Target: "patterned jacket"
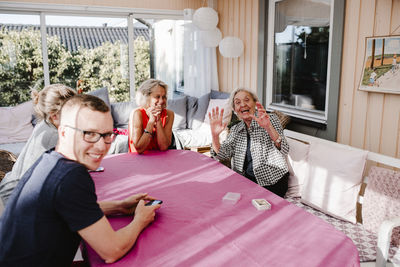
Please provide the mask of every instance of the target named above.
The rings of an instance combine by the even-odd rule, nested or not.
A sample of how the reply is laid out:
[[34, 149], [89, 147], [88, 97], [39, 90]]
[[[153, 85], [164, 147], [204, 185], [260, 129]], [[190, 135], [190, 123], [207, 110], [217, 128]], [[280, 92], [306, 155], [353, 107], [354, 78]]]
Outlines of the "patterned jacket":
[[[254, 119], [252, 121], [248, 130], [250, 135], [251, 144], [250, 145], [250, 149], [253, 160], [253, 170], [258, 184], [262, 186], [267, 186], [275, 184], [282, 176], [288, 172], [288, 167], [286, 161], [286, 156], [289, 151], [289, 146], [283, 134], [283, 130], [279, 121], [279, 120], [275, 114], [269, 114], [272, 125], [282, 138], [281, 145], [281, 150], [277, 149], [266, 130], [260, 126]], [[247, 132], [245, 123], [242, 121], [230, 128], [230, 132], [227, 139], [221, 144], [218, 155], [212, 150], [212, 155], [219, 160], [223, 160], [232, 159], [232, 169], [240, 174], [244, 173], [243, 167], [247, 148]]]

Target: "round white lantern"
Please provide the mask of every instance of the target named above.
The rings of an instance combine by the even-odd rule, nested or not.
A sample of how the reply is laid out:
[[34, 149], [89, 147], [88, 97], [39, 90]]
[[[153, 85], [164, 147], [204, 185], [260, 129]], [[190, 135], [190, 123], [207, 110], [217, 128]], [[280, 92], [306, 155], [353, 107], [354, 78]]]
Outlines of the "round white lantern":
[[200, 31], [200, 37], [204, 46], [207, 47], [217, 47], [222, 38], [222, 34], [220, 30], [218, 28], [214, 28], [213, 30], [204, 31]]
[[213, 9], [209, 7], [203, 7], [196, 10], [193, 15], [193, 23], [201, 30], [212, 30], [217, 26], [218, 22], [218, 13]]
[[240, 56], [243, 53], [244, 47], [243, 41], [236, 37], [233, 37], [229, 36], [222, 39], [222, 40], [219, 44], [219, 50], [222, 56], [230, 58], [236, 58]]

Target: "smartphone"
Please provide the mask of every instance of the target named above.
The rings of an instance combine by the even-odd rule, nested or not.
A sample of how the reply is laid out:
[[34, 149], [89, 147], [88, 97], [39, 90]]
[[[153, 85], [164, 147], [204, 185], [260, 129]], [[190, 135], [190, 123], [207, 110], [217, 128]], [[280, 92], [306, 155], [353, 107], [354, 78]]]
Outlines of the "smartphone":
[[144, 205], [146, 206], [150, 206], [160, 204], [164, 203], [163, 202], [162, 200], [152, 200], [148, 202]]
[[104, 171], [104, 167], [101, 166], [99, 167], [95, 170], [89, 170], [89, 172], [103, 172]]

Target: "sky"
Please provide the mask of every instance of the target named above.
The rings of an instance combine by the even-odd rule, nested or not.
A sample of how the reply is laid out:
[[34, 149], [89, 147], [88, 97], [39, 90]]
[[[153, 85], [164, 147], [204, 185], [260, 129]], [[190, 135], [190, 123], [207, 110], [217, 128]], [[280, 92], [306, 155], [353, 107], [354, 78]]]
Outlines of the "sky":
[[[384, 53], [387, 54], [400, 54], [400, 37], [392, 38], [394, 37], [386, 37], [385, 40], [385, 46]], [[381, 55], [382, 53], [382, 39], [384, 38], [376, 38], [375, 45], [375, 55]], [[368, 39], [367, 46], [367, 55], [371, 55], [372, 45], [372, 39]]]
[[[56, 16], [46, 15], [46, 25], [69, 26], [103, 26], [104, 23], [107, 23], [107, 26], [122, 27], [127, 27], [127, 22], [126, 18], [116, 18], [94, 17], [90, 17], [68, 16]], [[25, 15], [5, 14], [1, 14], [0, 19], [0, 23], [11, 24], [40, 24], [40, 15]]]

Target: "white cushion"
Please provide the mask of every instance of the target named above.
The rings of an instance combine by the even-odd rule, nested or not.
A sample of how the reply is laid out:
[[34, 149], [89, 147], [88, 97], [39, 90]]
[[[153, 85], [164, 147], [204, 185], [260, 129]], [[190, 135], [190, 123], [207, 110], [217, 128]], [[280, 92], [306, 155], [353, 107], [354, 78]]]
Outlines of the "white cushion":
[[308, 161], [309, 145], [291, 138], [286, 138], [289, 145], [289, 153], [287, 158], [290, 176], [288, 182], [288, 190], [285, 197], [301, 197], [301, 192], [303, 185], [305, 181], [309, 175], [309, 166]]
[[223, 123], [229, 124], [231, 118], [232, 110], [229, 104], [229, 99], [210, 99], [206, 114], [205, 116], [204, 123], [209, 124], [210, 124], [209, 115], [207, 114], [212, 113], [213, 108], [219, 107], [219, 112], [222, 108], [224, 109], [223, 118]]
[[32, 118], [33, 109], [33, 105], [32, 101], [29, 101], [18, 105], [14, 107], [0, 107], [0, 144], [7, 143], [20, 142], [24, 142], [28, 140], [33, 130], [33, 126], [31, 122]]
[[335, 217], [354, 223], [356, 223], [356, 204], [361, 182], [367, 155], [367, 151], [353, 149], [345, 147], [338, 147], [324, 143], [312, 142], [310, 148], [308, 159], [310, 174], [308, 178], [305, 182], [301, 194], [302, 198], [302, 202]]

